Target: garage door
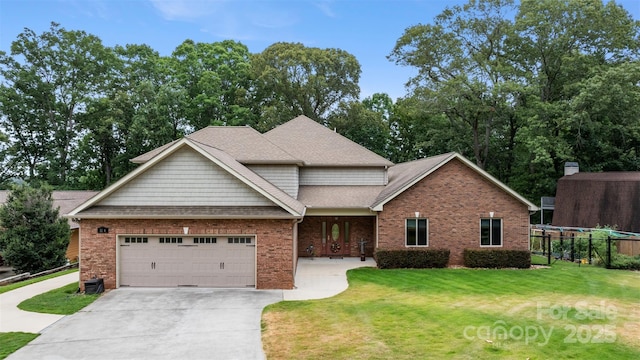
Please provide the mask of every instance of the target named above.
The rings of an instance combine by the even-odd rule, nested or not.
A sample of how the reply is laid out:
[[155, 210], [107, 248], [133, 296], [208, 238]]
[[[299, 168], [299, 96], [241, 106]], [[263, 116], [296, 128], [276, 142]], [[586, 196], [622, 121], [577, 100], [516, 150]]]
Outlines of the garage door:
[[212, 287], [255, 287], [255, 238], [231, 236], [227, 237], [168, 237], [126, 236], [119, 238], [120, 280], [120, 286], [138, 286], [161, 287], [189, 286]]

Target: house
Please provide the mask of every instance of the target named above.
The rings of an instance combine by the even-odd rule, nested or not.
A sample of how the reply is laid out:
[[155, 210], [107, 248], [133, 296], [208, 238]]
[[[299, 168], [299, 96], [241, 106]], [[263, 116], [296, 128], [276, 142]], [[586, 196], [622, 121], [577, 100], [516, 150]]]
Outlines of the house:
[[[52, 191], [53, 207], [55, 208], [59, 208], [59, 214], [61, 215], [66, 214], [99, 192], [94, 191]], [[79, 224], [71, 219], [67, 219], [71, 230], [70, 241], [66, 253], [66, 257], [69, 261], [74, 262], [78, 260], [79, 250]], [[7, 197], [10, 191], [0, 190], [0, 204], [6, 203]]]
[[308, 118], [300, 116], [263, 134], [249, 127], [208, 127], [133, 159], [139, 167], [66, 215], [80, 222], [80, 276], [82, 281], [95, 277], [103, 278], [108, 289], [123, 286], [171, 286], [254, 287], [260, 289], [292, 289], [298, 257], [311, 256], [347, 257], [360, 255], [360, 243], [365, 242], [366, 256], [372, 256], [374, 249], [451, 248], [450, 264], [462, 264], [462, 249], [480, 247], [529, 250], [529, 213], [537, 207], [456, 152], [396, 165]]
[[[594, 228], [600, 226], [610, 226], [619, 231], [640, 234], [640, 176], [640, 172], [602, 172], [598, 173], [580, 172], [576, 170], [560, 178], [557, 185], [552, 225], [559, 227]], [[640, 254], [640, 241], [619, 241], [617, 245], [619, 253], [634, 256]]]

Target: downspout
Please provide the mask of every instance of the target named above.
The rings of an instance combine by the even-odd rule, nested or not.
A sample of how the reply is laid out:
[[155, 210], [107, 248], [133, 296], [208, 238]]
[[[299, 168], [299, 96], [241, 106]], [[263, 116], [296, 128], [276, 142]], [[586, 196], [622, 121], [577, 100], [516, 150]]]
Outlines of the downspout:
[[292, 221], [293, 229], [292, 228], [293, 234], [293, 241], [294, 243], [292, 249], [293, 252], [292, 257], [293, 276], [294, 284], [293, 284], [296, 289], [295, 283], [295, 279], [297, 271], [298, 255], [298, 225], [304, 220], [304, 216], [306, 213], [306, 206], [303, 210], [302, 217], [299, 219], [295, 219]]

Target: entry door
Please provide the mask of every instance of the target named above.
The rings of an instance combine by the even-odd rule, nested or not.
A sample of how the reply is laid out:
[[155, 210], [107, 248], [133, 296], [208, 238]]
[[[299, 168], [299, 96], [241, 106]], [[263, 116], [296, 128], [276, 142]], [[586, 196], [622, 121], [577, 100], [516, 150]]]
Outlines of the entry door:
[[323, 235], [327, 237], [323, 243], [324, 253], [325, 256], [341, 256], [349, 252], [348, 251], [347, 245], [345, 242], [345, 229], [344, 222], [339, 220], [333, 221], [323, 222]]

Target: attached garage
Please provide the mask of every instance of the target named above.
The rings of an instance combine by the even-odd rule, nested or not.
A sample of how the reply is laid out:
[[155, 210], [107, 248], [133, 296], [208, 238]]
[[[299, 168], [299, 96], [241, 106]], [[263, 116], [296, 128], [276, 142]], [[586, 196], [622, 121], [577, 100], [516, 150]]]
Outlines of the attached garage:
[[199, 287], [218, 287], [233, 288], [256, 287], [256, 247], [255, 236], [175, 236], [124, 235], [118, 237], [119, 261], [119, 286], [157, 287], [176, 287], [180, 286]]

